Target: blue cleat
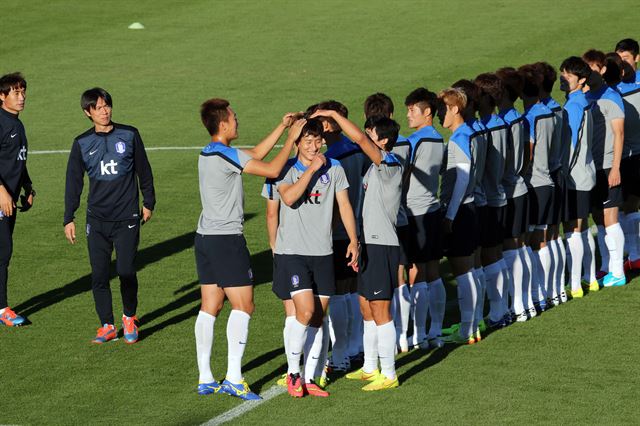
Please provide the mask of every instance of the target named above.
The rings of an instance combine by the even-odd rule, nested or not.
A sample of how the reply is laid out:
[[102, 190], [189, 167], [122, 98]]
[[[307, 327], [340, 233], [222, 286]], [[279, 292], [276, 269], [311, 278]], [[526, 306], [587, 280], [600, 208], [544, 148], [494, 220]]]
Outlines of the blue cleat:
[[240, 384], [236, 384], [232, 383], [225, 379], [222, 383], [220, 392], [225, 393], [232, 396], [238, 397], [244, 400], [261, 400], [262, 398], [258, 395], [250, 390], [249, 386], [243, 378], [242, 382]]
[[207, 383], [202, 383], [198, 384], [198, 391], [197, 391], [199, 395], [207, 395], [211, 394], [222, 393], [222, 387], [218, 382], [214, 380], [213, 382]]
[[20, 326], [26, 322], [25, 318], [17, 314], [10, 308], [6, 307], [3, 312], [0, 316], [0, 322], [7, 326], [12, 327]]
[[603, 277], [602, 282], [603, 287], [609, 287], [624, 286], [626, 283], [626, 278], [624, 274], [620, 277], [615, 277], [611, 272], [607, 274], [607, 275]]

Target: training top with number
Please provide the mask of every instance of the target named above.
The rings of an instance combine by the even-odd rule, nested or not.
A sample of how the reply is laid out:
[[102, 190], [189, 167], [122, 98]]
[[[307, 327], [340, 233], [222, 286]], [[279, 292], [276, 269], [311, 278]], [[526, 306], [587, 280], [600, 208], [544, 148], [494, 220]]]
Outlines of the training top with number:
[[591, 104], [593, 120], [593, 154], [595, 165], [597, 170], [612, 168], [614, 148], [614, 137], [612, 121], [616, 119], [622, 119], [626, 121], [624, 105], [620, 93], [609, 87], [605, 85], [595, 91], [590, 91], [586, 93], [586, 98]]
[[634, 80], [627, 82], [621, 82], [616, 86], [623, 99], [625, 115], [624, 130], [624, 139], [623, 158], [636, 155], [640, 155], [640, 73], [636, 71]]
[[96, 132], [94, 127], [77, 137], [72, 145], [67, 167], [66, 181], [64, 225], [73, 221], [75, 212], [78, 208], [83, 187], [83, 178], [85, 171], [89, 178], [89, 191], [87, 205], [87, 216], [104, 221], [118, 221], [139, 218], [140, 213], [138, 180], [143, 197], [143, 206], [152, 211], [155, 206], [155, 194], [152, 172], [142, 140], [137, 129], [131, 126], [113, 123], [113, 128], [108, 132]]
[[[396, 143], [391, 151], [400, 162], [403, 168], [403, 173], [407, 168], [411, 160], [411, 145], [407, 137], [399, 135], [397, 139]], [[397, 223], [396, 227], [408, 226], [408, 221], [406, 209], [406, 198], [404, 193], [403, 193], [398, 213]], [[406, 189], [403, 181], [403, 191]]]
[[522, 172], [524, 161], [524, 153], [525, 143], [527, 143], [524, 127], [524, 117], [514, 107], [499, 112], [499, 116], [508, 124], [509, 130], [505, 168], [503, 179], [503, 185], [507, 199], [519, 197], [527, 193], [527, 187]]
[[403, 166], [400, 160], [392, 153], [381, 151], [382, 160], [379, 165], [372, 163], [365, 176], [363, 182], [365, 193], [363, 205], [363, 224], [364, 242], [368, 244], [394, 246], [399, 245], [396, 229], [397, 220], [402, 194], [402, 186]]
[[409, 165], [410, 171], [408, 186], [405, 191], [407, 215], [412, 216], [417, 216], [436, 211], [440, 208], [440, 201], [438, 197], [439, 177], [444, 158], [444, 141], [442, 137], [433, 126], [425, 126], [412, 134], [408, 137], [411, 147], [410, 156], [411, 160]]
[[551, 96], [540, 101], [551, 110], [555, 115], [554, 135], [552, 141], [549, 162], [549, 169], [551, 173], [561, 169], [562, 165], [561, 157], [562, 145], [563, 114], [563, 107], [556, 101]]
[[[362, 183], [363, 176], [371, 163], [368, 157], [362, 152], [361, 148], [347, 137], [341, 134], [341, 139], [331, 144], [325, 153], [325, 157], [339, 161], [347, 178], [349, 186], [348, 192], [350, 201], [356, 221], [356, 228], [359, 235], [362, 221], [362, 205], [364, 194]], [[341, 221], [334, 222], [333, 239], [338, 240], [347, 240], [348, 236]]]
[[27, 170], [26, 163], [28, 151], [28, 145], [24, 127], [17, 114], [13, 114], [0, 107], [0, 182], [9, 193], [14, 201], [18, 200], [22, 187], [29, 193], [31, 190], [32, 183]]
[[473, 156], [473, 152], [474, 148], [473, 143], [474, 138], [477, 137], [477, 132], [467, 123], [463, 123], [452, 134], [446, 148], [446, 162], [442, 179], [441, 199], [443, 206], [447, 208], [452, 201], [457, 179], [462, 178], [457, 175], [457, 167], [459, 164], [466, 165], [469, 169], [468, 182], [459, 204], [465, 204], [474, 202], [475, 176], [475, 166]]
[[[332, 223], [336, 193], [348, 189], [350, 185], [344, 170], [339, 161], [332, 159], [328, 159], [327, 164], [313, 174], [309, 184], [300, 198], [290, 206], [280, 203], [279, 222], [276, 239], [275, 253], [287, 255], [323, 256], [333, 254], [332, 243]], [[298, 181], [307, 169], [298, 159], [277, 184], [278, 191], [284, 183], [291, 185]]]
[[535, 103], [525, 110], [525, 132], [528, 136], [528, 142], [533, 145], [532, 150], [532, 159], [526, 172], [525, 178], [529, 187], [555, 186], [550, 176], [549, 158], [551, 154], [551, 147], [553, 140], [556, 120], [555, 115], [548, 107], [541, 103]]
[[474, 180], [474, 204], [481, 207], [487, 205], [487, 199], [483, 188], [482, 181], [484, 177], [485, 171], [487, 153], [490, 142], [490, 135], [487, 129], [480, 120], [467, 121], [467, 125], [474, 130], [471, 141], [473, 162], [475, 171]]
[[507, 204], [506, 194], [502, 183], [505, 169], [509, 131], [509, 126], [502, 118], [495, 114], [491, 115], [481, 120], [488, 133], [488, 141], [484, 172], [482, 179], [482, 185], [488, 206], [495, 207], [501, 207]]
[[596, 178], [596, 170], [592, 153], [593, 122], [590, 104], [585, 95], [580, 89], [568, 95], [564, 108], [563, 151], [562, 155], [567, 185], [569, 189], [580, 191], [589, 191], [595, 186]]

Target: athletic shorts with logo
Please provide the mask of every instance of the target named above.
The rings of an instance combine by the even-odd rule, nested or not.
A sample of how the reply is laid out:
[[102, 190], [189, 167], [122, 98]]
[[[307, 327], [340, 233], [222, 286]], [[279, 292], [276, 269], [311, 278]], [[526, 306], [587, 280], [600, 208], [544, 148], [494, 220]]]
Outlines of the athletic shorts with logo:
[[596, 184], [591, 193], [591, 206], [595, 209], [604, 209], [608, 208], [621, 207], [624, 203], [623, 189], [621, 185], [618, 185], [613, 187], [609, 187], [608, 178], [611, 169], [596, 170]]
[[278, 269], [282, 268], [282, 278], [286, 280], [290, 293], [292, 296], [301, 291], [312, 290], [314, 295], [322, 297], [329, 297], [335, 295], [335, 278], [332, 255], [320, 256], [294, 255], [280, 255], [278, 261]]
[[393, 296], [394, 290], [398, 284], [398, 271], [400, 256], [400, 247], [394, 246], [368, 244], [361, 245], [361, 253], [359, 262], [358, 285], [358, 293], [368, 300], [391, 300]]
[[197, 272], [200, 284], [216, 284], [220, 287], [237, 287], [253, 285], [253, 275], [250, 263], [250, 255], [243, 234], [225, 235], [203, 235], [196, 232], [195, 239], [195, 251]]
[[290, 300], [291, 298], [286, 272], [281, 264], [283, 263], [281, 259], [282, 255], [278, 254], [274, 254], [273, 259], [273, 274], [272, 291], [279, 299], [284, 300]]

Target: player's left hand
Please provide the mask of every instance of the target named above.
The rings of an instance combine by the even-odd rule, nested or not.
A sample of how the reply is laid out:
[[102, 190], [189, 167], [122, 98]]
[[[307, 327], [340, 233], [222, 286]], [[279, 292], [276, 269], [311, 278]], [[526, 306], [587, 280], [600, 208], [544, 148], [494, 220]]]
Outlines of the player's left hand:
[[27, 196], [23, 195], [20, 196], [21, 204], [20, 208], [19, 209], [20, 212], [25, 212], [29, 210], [30, 210], [33, 205], [34, 200], [34, 196], [32, 193]]
[[612, 168], [609, 173], [608, 180], [608, 182], [609, 188], [617, 186], [621, 184], [621, 177], [619, 168]]
[[346, 258], [349, 260], [347, 265], [357, 272], [358, 270], [358, 257], [359, 253], [358, 246], [358, 241], [352, 241], [347, 248], [346, 253]]
[[143, 223], [145, 223], [149, 221], [151, 219], [152, 215], [152, 210], [148, 209], [145, 207], [143, 207], [142, 210], [142, 219]]
[[289, 128], [294, 124], [296, 120], [302, 118], [303, 114], [302, 112], [290, 112], [286, 114], [285, 114], [282, 120], [282, 124], [287, 128]]
[[336, 111], [330, 110], [316, 110], [311, 116], [310, 118], [325, 117], [331, 117], [335, 112]]

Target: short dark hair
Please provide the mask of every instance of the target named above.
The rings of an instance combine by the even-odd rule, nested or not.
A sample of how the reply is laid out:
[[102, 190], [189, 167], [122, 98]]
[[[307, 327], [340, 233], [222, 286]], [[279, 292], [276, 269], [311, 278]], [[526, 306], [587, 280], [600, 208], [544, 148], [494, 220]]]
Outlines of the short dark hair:
[[451, 87], [455, 89], [459, 89], [466, 95], [467, 99], [467, 108], [471, 108], [475, 112], [478, 108], [481, 94], [480, 90], [476, 84], [470, 80], [466, 79], [461, 79], [453, 83]]
[[219, 131], [219, 126], [221, 122], [228, 120], [230, 114], [228, 108], [230, 104], [227, 100], [219, 98], [213, 98], [204, 102], [201, 106], [201, 119], [203, 124], [211, 136], [216, 135]]
[[80, 102], [81, 108], [85, 111], [90, 111], [90, 109], [95, 109], [96, 106], [99, 99], [102, 98], [106, 104], [110, 107], [112, 107], [112, 99], [110, 94], [103, 88], [96, 87], [91, 89], [86, 90], [81, 96]]
[[553, 66], [546, 62], [538, 62], [534, 64], [539, 70], [539, 72], [542, 76], [542, 83], [541, 87], [544, 92], [548, 93], [552, 93], [554, 83], [557, 81], [557, 72]]
[[298, 144], [303, 137], [308, 135], [312, 136], [316, 136], [322, 138], [324, 134], [323, 129], [323, 125], [321, 121], [317, 118], [312, 118], [307, 120], [301, 131], [300, 135], [296, 141]]
[[540, 97], [540, 90], [542, 85], [543, 77], [540, 73], [538, 67], [532, 64], [526, 64], [518, 68], [518, 72], [523, 80], [523, 85], [522, 92], [523, 96], [532, 97]]
[[474, 79], [474, 83], [480, 90], [482, 96], [487, 96], [490, 100], [491, 105], [494, 107], [501, 101], [505, 91], [504, 85], [501, 79], [494, 73], [484, 73], [479, 75]]
[[640, 48], [639, 44], [636, 40], [629, 38], [620, 41], [616, 44], [615, 48], [615, 52], [630, 52], [635, 58], [640, 52]]
[[[0, 77], [0, 93], [4, 95], [8, 95], [12, 89], [17, 89], [17, 88], [26, 90], [27, 86], [27, 82], [26, 81], [20, 72], [16, 72], [7, 74]], [[0, 105], [2, 105], [2, 101], [0, 99]]]
[[609, 86], [614, 86], [621, 82], [623, 78], [623, 73], [624, 69], [623, 64], [624, 62], [617, 53], [613, 52], [605, 54], [605, 61], [606, 69], [603, 78]]
[[364, 103], [364, 113], [366, 118], [374, 116], [382, 116], [391, 117], [394, 111], [394, 106], [393, 102], [390, 97], [383, 93], [378, 92], [367, 97]]
[[387, 143], [384, 149], [388, 152], [392, 150], [397, 141], [400, 129], [400, 125], [394, 120], [387, 116], [378, 115], [368, 116], [365, 125], [365, 129], [375, 129], [377, 135], [380, 140], [387, 139]]
[[320, 103], [316, 105], [316, 110], [332, 110], [338, 112], [342, 117], [348, 118], [348, 111], [347, 107], [343, 104], [337, 101], [333, 100], [327, 100]]
[[318, 108], [319, 103], [317, 103], [309, 106], [305, 111], [303, 115], [303, 118], [308, 119]]
[[604, 52], [595, 49], [591, 49], [582, 54], [582, 59], [589, 64], [596, 64], [600, 69], [606, 65], [606, 56]]
[[523, 89], [524, 81], [522, 77], [515, 68], [511, 67], [504, 67], [496, 71], [496, 76], [502, 80], [504, 86], [508, 96], [511, 102], [515, 102], [521, 95]]
[[433, 116], [436, 114], [438, 106], [438, 101], [437, 94], [428, 90], [427, 88], [421, 87], [414, 90], [406, 97], [405, 102], [405, 106], [409, 107], [413, 105], [419, 105], [418, 106], [422, 112], [428, 107], [429, 107]]
[[572, 56], [565, 59], [561, 64], [559, 69], [566, 72], [574, 75], [578, 77], [578, 79], [588, 79], [592, 72], [588, 64], [580, 57]]

